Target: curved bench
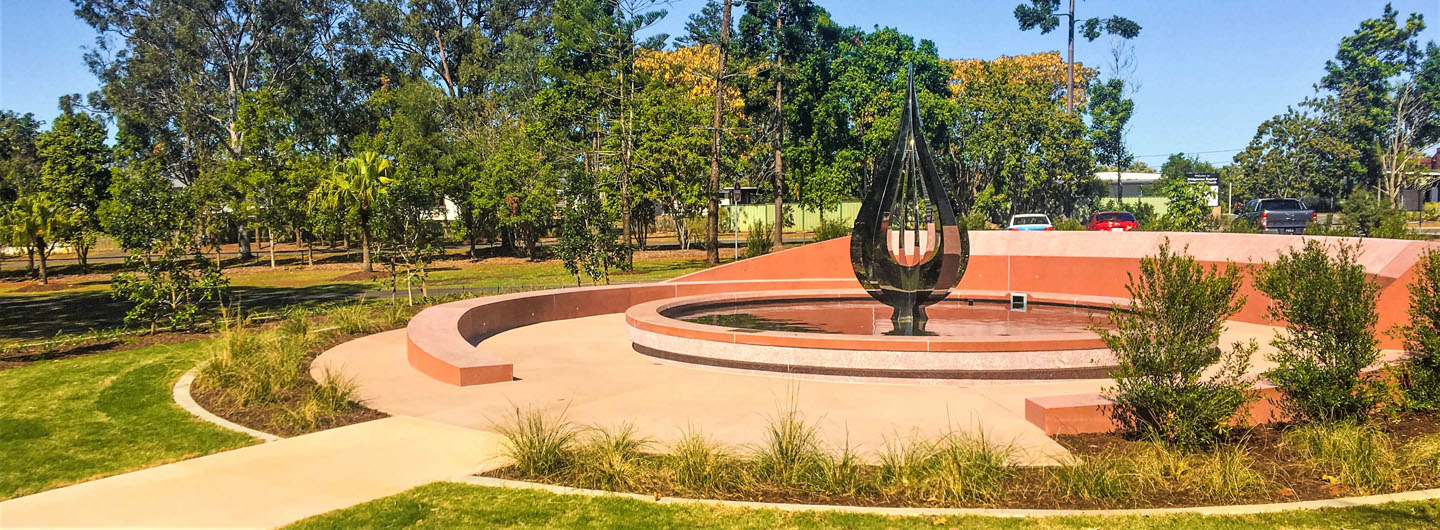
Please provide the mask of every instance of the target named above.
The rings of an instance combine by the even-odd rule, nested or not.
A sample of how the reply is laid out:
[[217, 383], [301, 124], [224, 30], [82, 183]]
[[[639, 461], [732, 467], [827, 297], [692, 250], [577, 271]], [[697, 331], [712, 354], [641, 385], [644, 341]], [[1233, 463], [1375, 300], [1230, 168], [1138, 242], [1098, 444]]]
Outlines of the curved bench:
[[836, 289], [859, 288], [854, 279], [795, 279], [777, 280], [675, 282], [585, 287], [526, 292], [470, 299], [433, 306], [418, 313], [407, 326], [407, 360], [411, 366], [434, 379], [453, 385], [464, 386], [511, 381], [514, 377], [512, 362], [485, 350], [482, 343], [485, 339], [510, 329], [542, 322], [624, 312], [634, 305], [667, 298], [719, 293], [801, 289]]

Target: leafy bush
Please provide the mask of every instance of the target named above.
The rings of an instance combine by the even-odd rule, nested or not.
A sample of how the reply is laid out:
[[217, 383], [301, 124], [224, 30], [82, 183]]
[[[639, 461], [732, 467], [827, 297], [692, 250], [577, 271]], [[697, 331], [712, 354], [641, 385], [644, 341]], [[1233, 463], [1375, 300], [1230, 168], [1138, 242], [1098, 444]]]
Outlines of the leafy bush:
[[1379, 358], [1374, 329], [1377, 319], [1376, 307], [1378, 287], [1367, 278], [1363, 267], [1355, 262], [1359, 252], [1359, 245], [1336, 244], [1333, 258], [1322, 243], [1310, 239], [1303, 247], [1281, 256], [1275, 261], [1262, 267], [1256, 278], [1256, 286], [1273, 300], [1268, 310], [1270, 317], [1289, 323], [1286, 331], [1272, 342], [1277, 349], [1271, 358], [1277, 365], [1264, 374], [1284, 396], [1281, 406], [1301, 422], [1363, 420], [1375, 410], [1385, 390], [1382, 382], [1362, 375], [1361, 371]]
[[1202, 183], [1193, 183], [1173, 177], [1163, 184], [1163, 192], [1168, 200], [1168, 208], [1165, 222], [1170, 230], [1191, 232], [1207, 230], [1215, 223], [1208, 206], [1209, 187]]
[[842, 219], [836, 218], [822, 218], [819, 222], [814, 230], [814, 240], [818, 242], [851, 235], [852, 227], [847, 225]]
[[1440, 220], [1440, 203], [1429, 202], [1423, 205], [1420, 214], [1420, 220], [1427, 221], [1433, 221]]
[[134, 304], [124, 317], [127, 324], [143, 323], [148, 325], [152, 334], [160, 324], [174, 327], [193, 327], [201, 302], [210, 301], [219, 306], [227, 299], [230, 282], [213, 262], [197, 254], [187, 259], [179, 249], [172, 248], [160, 254], [152, 256], [133, 255], [127, 258], [127, 266], [136, 272], [115, 273], [111, 281], [111, 297], [117, 299], [124, 299]]
[[1415, 280], [1409, 287], [1408, 323], [1398, 330], [1405, 341], [1405, 349], [1408, 355], [1402, 369], [1402, 389], [1409, 405], [1415, 408], [1430, 410], [1440, 409], [1440, 250], [1431, 249], [1422, 256], [1415, 270]]
[[1344, 201], [1342, 207], [1342, 215], [1353, 231], [1353, 235], [1382, 238], [1409, 239], [1416, 237], [1408, 230], [1404, 212], [1395, 208], [1392, 204], [1377, 197], [1372, 193], [1361, 190], [1357, 190]]
[[1064, 218], [1054, 224], [1055, 230], [1062, 231], [1081, 231], [1086, 230], [1086, 227], [1078, 220], [1071, 218]]
[[1230, 233], [1260, 233], [1259, 225], [1248, 219], [1236, 217], [1225, 223], [1223, 227], [1223, 232]]
[[1345, 222], [1335, 223], [1333, 217], [1325, 223], [1313, 222], [1307, 225], [1305, 231], [1305, 235], [1320, 236], [1343, 237], [1352, 237], [1356, 235], [1356, 228], [1349, 223]]
[[773, 248], [773, 226], [771, 223], [758, 221], [751, 224], [748, 230], [745, 249], [741, 258], [751, 258], [769, 253]]
[[1387, 434], [1375, 427], [1351, 422], [1339, 422], [1331, 424], [1302, 426], [1286, 432], [1282, 442], [1285, 448], [1303, 457], [1320, 472], [1331, 477], [1336, 481], [1366, 494], [1388, 490], [1398, 480], [1400, 471], [1391, 440]]
[[1252, 399], [1251, 382], [1243, 376], [1258, 345], [1237, 343], [1227, 350], [1216, 348], [1226, 320], [1242, 308], [1246, 299], [1238, 293], [1242, 282], [1237, 267], [1205, 268], [1188, 255], [1172, 253], [1168, 240], [1161, 245], [1158, 254], [1141, 258], [1139, 276], [1130, 275], [1127, 289], [1132, 299], [1129, 310], [1114, 309], [1108, 318], [1114, 330], [1097, 326], [1093, 329], [1116, 355], [1115, 386], [1107, 389], [1105, 396], [1114, 402], [1111, 415], [1126, 432], [1188, 448], [1212, 447], [1229, 429], [1242, 408]]

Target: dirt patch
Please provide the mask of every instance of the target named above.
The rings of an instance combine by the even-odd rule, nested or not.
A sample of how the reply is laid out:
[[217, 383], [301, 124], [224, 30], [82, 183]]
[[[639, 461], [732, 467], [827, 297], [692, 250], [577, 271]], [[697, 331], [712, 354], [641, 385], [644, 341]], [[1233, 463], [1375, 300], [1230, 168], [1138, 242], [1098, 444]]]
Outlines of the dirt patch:
[[51, 292], [64, 290], [70, 288], [70, 284], [59, 282], [51, 282], [47, 284], [31, 283], [22, 286], [12, 291], [14, 293], [32, 293]]
[[[1191, 486], [1180, 484], [1170, 488], [1134, 485], [1129, 495], [1116, 499], [1088, 499], [1068, 495], [1057, 481], [1055, 468], [1020, 468], [1004, 481], [1004, 489], [999, 498], [989, 502], [950, 503], [887, 496], [867, 489], [858, 495], [826, 495], [811, 491], [762, 485], [745, 485], [703, 494], [679, 490], [668, 484], [643, 484], [622, 491], [660, 496], [717, 498], [726, 500], [892, 507], [896, 506], [1061, 509], [1151, 508], [1285, 502], [1334, 498], [1360, 494], [1342, 485], [1332, 484], [1319, 472], [1281, 445], [1282, 425], [1265, 425], [1240, 434], [1231, 442], [1242, 447], [1252, 460], [1251, 466], [1266, 479], [1266, 487], [1232, 500], [1212, 498]], [[1115, 434], [1057, 435], [1057, 441], [1075, 454], [1090, 456], [1119, 453], [1136, 449], [1139, 443]], [[1379, 423], [1399, 446], [1419, 436], [1440, 432], [1440, 415], [1404, 413]], [[482, 476], [544, 482], [577, 487], [583, 486], [566, 475], [542, 480], [527, 476], [510, 467], [488, 472]], [[1440, 487], [1440, 477], [1414, 475], [1405, 479], [1396, 487], [1404, 491]], [[868, 483], [881, 472], [878, 466], [861, 467], [862, 483]], [[663, 458], [647, 454], [647, 460]]]
[[368, 281], [372, 281], [383, 277], [387, 277], [388, 273], [378, 272], [355, 271], [332, 279], [332, 281], [339, 282]]

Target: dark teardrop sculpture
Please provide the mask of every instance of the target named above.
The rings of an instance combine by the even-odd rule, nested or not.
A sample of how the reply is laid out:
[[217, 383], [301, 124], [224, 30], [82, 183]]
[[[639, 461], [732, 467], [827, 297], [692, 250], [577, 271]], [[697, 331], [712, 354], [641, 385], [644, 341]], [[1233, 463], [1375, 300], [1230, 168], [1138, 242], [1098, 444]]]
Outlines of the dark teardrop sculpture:
[[899, 126], [890, 148], [883, 154], [867, 189], [852, 232], [851, 259], [856, 277], [869, 294], [878, 301], [893, 308], [891, 335], [927, 335], [925, 307], [943, 299], [958, 283], [965, 271], [969, 256], [968, 233], [956, 221], [956, 217], [925, 141], [915, 91], [912, 66], [908, 72], [907, 95]]

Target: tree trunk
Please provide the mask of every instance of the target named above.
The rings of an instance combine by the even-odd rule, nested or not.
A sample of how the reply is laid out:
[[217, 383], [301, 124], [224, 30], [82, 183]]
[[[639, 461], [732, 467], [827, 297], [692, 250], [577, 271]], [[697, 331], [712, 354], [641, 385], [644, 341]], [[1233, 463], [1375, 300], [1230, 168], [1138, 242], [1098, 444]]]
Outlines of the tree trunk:
[[271, 269], [276, 269], [276, 253], [275, 249], [276, 241], [275, 234], [273, 228], [268, 229], [269, 239], [269, 260]]
[[362, 226], [361, 233], [362, 260], [363, 270], [366, 272], [373, 272], [373, 267], [371, 259], [370, 237], [369, 228], [368, 226]]
[[28, 260], [26, 276], [29, 277], [34, 277], [36, 272], [35, 255], [35, 249], [33, 245], [27, 247]]
[[783, 203], [784, 197], [783, 145], [785, 134], [785, 119], [783, 113], [783, 55], [781, 33], [783, 26], [781, 8], [784, 2], [776, 2], [776, 47], [775, 68], [773, 72], [775, 80], [775, 89], [774, 102], [776, 114], [776, 123], [777, 129], [774, 148], [774, 206], [775, 220], [773, 228], [773, 245], [776, 250], [783, 248], [784, 210]]
[[239, 228], [238, 233], [238, 245], [239, 257], [242, 262], [250, 260], [253, 256], [248, 228], [242, 224]]
[[39, 260], [39, 277], [41, 284], [48, 284], [47, 265], [47, 259], [46, 242], [42, 239], [37, 239], [36, 244], [38, 248]]
[[712, 150], [710, 175], [707, 189], [709, 197], [707, 219], [706, 264], [711, 266], [719, 264], [718, 234], [719, 228], [719, 172], [721, 153], [722, 116], [724, 111], [724, 77], [729, 48], [732, 0], [723, 0], [722, 23], [718, 45], [717, 69], [715, 75], [714, 108], [712, 127]]
[[77, 239], [76, 245], [77, 259], [82, 273], [88, 273], [88, 252], [91, 248], [85, 243], [85, 239], [83, 236]]

